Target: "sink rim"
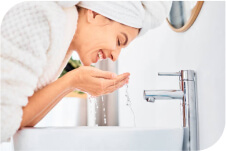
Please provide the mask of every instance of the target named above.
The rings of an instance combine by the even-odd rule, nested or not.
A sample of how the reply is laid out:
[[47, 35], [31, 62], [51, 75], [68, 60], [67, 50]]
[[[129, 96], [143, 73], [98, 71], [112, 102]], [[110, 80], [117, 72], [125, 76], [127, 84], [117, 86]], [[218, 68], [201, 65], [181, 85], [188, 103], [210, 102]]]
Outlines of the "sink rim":
[[164, 127], [130, 127], [114, 126], [79, 126], [65, 127], [61, 127], [50, 126], [46, 127], [25, 127], [18, 131], [17, 133], [21, 131], [34, 130], [51, 130], [49, 129], [56, 130], [73, 130], [71, 129], [76, 130], [113, 130], [124, 131], [137, 130], [135, 131], [143, 130], [147, 131], [148, 130], [153, 131], [170, 130], [184, 130], [184, 128], [182, 127], [172, 127], [168, 128]]
[[[13, 138], [14, 140], [14, 147], [15, 151], [22, 150], [29, 151], [33, 149], [45, 149], [49, 150], [60, 149], [64, 150], [65, 148], [73, 150], [77, 150], [82, 149], [82, 147], [86, 146], [86, 150], [100, 149], [105, 150], [129, 150], [133, 149], [137, 150], [144, 149], [142, 150], [159, 149], [181, 149], [183, 142], [183, 128], [174, 128], [152, 127], [131, 127], [109, 126], [99, 126], [97, 127], [79, 126], [77, 127], [27, 127], [22, 129], [15, 134]], [[176, 137], [176, 140], [170, 139]], [[167, 134], [166, 137], [162, 134]], [[62, 144], [63, 141], [66, 144]], [[78, 143], [73, 143], [76, 141]]]

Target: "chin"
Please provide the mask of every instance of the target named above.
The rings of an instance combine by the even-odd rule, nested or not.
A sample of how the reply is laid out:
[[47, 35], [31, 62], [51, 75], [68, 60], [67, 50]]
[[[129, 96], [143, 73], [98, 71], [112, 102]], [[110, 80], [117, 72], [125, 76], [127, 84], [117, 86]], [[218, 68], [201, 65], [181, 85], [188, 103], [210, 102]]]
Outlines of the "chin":
[[84, 61], [81, 60], [82, 65], [85, 66], [90, 66], [92, 64], [90, 63], [87, 61], [88, 62]]
[[82, 64], [85, 66], [90, 66], [92, 64]]

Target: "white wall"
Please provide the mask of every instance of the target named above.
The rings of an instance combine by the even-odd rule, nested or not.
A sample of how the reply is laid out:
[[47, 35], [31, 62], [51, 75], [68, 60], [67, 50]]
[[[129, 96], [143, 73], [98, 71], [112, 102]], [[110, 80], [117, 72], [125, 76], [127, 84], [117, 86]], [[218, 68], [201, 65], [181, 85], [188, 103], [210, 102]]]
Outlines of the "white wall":
[[[166, 22], [158, 28], [150, 31], [144, 36], [134, 41], [129, 47], [122, 51], [121, 55], [118, 62], [118, 73], [129, 72], [131, 73], [129, 86], [129, 92], [132, 103], [132, 106], [136, 115], [136, 123], [138, 127], [181, 127], [180, 107], [179, 100], [168, 100], [156, 101], [156, 103], [148, 103], [143, 100], [143, 90], [160, 89], [179, 89], [178, 77], [158, 77], [156, 72], [178, 72], [176, 71], [191, 69], [196, 71], [198, 82], [198, 101], [200, 133], [200, 148], [204, 149], [214, 144], [219, 138], [223, 132], [225, 120], [224, 114], [225, 88], [225, 53], [225, 2], [204, 2], [203, 7], [197, 19], [191, 28], [187, 31], [183, 33], [177, 33], [171, 30]], [[126, 107], [125, 88], [119, 89], [119, 122], [120, 126], [133, 126], [132, 115], [128, 107]]]

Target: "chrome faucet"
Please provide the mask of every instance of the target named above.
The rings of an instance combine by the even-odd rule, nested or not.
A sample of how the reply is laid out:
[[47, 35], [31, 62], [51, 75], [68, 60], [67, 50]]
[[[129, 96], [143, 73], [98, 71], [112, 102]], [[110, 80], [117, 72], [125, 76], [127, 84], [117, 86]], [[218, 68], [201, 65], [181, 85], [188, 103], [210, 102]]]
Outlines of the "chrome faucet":
[[184, 129], [183, 148], [183, 150], [199, 150], [198, 127], [197, 101], [196, 94], [196, 79], [195, 72], [192, 70], [181, 70], [180, 72], [170, 73], [158, 73], [159, 76], [179, 76], [179, 78], [180, 90], [144, 90], [144, 99], [148, 102], [155, 102], [155, 100], [162, 99], [166, 100], [171, 99], [179, 99], [182, 101], [181, 104], [183, 120], [183, 124], [182, 125]]
[[144, 95], [147, 102], [152, 102], [154, 103], [156, 99], [164, 99], [162, 100], [167, 99], [183, 99], [184, 94], [183, 91], [179, 90], [148, 90], [144, 91], [145, 94]]

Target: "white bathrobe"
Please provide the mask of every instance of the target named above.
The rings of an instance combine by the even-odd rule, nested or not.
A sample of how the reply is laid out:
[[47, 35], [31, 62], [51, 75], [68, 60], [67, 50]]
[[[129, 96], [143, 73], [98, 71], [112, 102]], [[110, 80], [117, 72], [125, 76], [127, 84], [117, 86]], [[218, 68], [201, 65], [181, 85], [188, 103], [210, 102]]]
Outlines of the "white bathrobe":
[[22, 107], [27, 105], [29, 96], [33, 96], [34, 92], [42, 88], [56, 80], [60, 74], [70, 58], [72, 51], [67, 51], [76, 30], [78, 15], [76, 7], [74, 6], [67, 8], [62, 8], [58, 3], [52, 2], [24, 2], [16, 5], [8, 11], [3, 20], [1, 28], [1, 107], [1, 141], [6, 141], [15, 134], [19, 127], [22, 119], [23, 112]]

